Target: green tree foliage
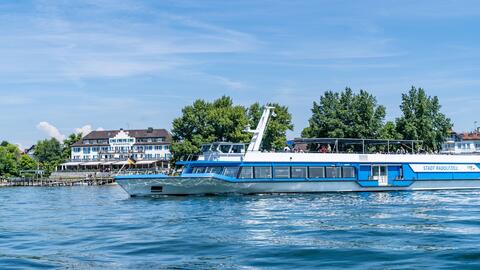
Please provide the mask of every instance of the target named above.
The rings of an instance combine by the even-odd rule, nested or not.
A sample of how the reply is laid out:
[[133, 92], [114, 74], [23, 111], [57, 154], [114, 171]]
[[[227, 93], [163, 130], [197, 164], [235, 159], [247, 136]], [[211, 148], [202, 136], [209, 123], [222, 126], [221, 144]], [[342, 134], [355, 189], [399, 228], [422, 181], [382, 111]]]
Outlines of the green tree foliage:
[[378, 138], [382, 129], [386, 111], [385, 107], [378, 104], [376, 98], [366, 91], [360, 90], [358, 94], [353, 92], [350, 88], [346, 88], [343, 92], [337, 92], [327, 91], [320, 99], [319, 103], [313, 102], [312, 116], [309, 120], [309, 126], [302, 131], [302, 137], [320, 137], [355, 138]]
[[404, 139], [417, 140], [423, 140], [423, 148], [428, 151], [437, 151], [441, 148], [441, 144], [447, 136], [449, 131], [453, 126], [450, 119], [440, 112], [441, 106], [437, 96], [432, 97], [427, 95], [423, 88], [418, 88], [412, 87], [408, 93], [402, 95], [402, 102], [400, 107], [403, 114], [396, 122], [398, 133], [402, 134]]
[[[278, 103], [270, 103], [266, 106], [274, 107], [273, 114], [268, 123], [267, 127], [262, 143], [262, 149], [267, 150], [273, 150], [271, 149], [279, 150], [283, 149], [286, 145], [287, 142], [286, 133], [289, 130], [293, 130], [292, 117], [288, 110], [288, 107], [279, 105]], [[259, 103], [255, 103], [249, 107], [248, 112], [248, 117], [250, 120], [250, 125], [253, 129], [257, 126], [262, 114], [264, 108]]]
[[33, 170], [37, 169], [37, 162], [32, 158], [29, 155], [23, 154], [20, 158], [18, 162], [18, 165], [21, 170]]
[[22, 153], [18, 147], [5, 141], [0, 144], [0, 176], [5, 177], [12, 177], [21, 176], [21, 170], [29, 170], [36, 169], [37, 165], [36, 161], [29, 156]]
[[62, 158], [64, 161], [70, 159], [71, 157], [71, 149], [73, 144], [82, 139], [82, 133], [78, 133], [78, 134], [73, 133], [69, 135], [63, 142]]
[[54, 171], [57, 165], [64, 161], [62, 156], [63, 150], [62, 146], [58, 140], [54, 138], [50, 138], [52, 139], [47, 139], [37, 142], [35, 149], [34, 156], [41, 165], [42, 169], [44, 169], [47, 175]]
[[0, 146], [0, 176], [8, 177], [11, 176], [19, 176], [19, 169], [18, 162], [21, 156], [21, 153], [17, 146], [4, 141]]
[[379, 139], [394, 140], [400, 140], [404, 137], [397, 131], [396, 123], [392, 121], [389, 121], [384, 124], [379, 133]]
[[174, 160], [185, 158], [189, 155], [198, 152], [202, 143], [218, 141], [239, 142], [247, 142], [250, 135], [243, 131], [249, 122], [246, 113], [246, 109], [242, 106], [238, 106], [234, 105], [230, 97], [224, 96], [212, 102], [208, 102], [203, 100], [196, 100], [193, 104], [182, 109], [182, 116], [178, 118], [174, 119], [172, 133], [174, 141], [172, 145], [172, 152], [174, 155]]
[[35, 147], [34, 155], [37, 160], [42, 163], [51, 162], [61, 160], [62, 151], [62, 147], [60, 143], [57, 139], [53, 138], [49, 139], [38, 141]]

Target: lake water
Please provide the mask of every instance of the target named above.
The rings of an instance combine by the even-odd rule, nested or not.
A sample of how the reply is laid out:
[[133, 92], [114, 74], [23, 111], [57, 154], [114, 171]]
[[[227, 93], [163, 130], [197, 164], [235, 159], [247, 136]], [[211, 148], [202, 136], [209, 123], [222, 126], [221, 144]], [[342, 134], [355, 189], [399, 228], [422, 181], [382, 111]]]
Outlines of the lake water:
[[0, 188], [0, 269], [38, 269], [42, 268], [95, 269], [314, 269], [322, 268], [329, 269], [409, 269], [416, 268], [445, 269], [480, 269], [480, 191], [459, 191], [282, 195], [153, 198], [130, 198], [117, 186], [102, 187], [30, 188]]

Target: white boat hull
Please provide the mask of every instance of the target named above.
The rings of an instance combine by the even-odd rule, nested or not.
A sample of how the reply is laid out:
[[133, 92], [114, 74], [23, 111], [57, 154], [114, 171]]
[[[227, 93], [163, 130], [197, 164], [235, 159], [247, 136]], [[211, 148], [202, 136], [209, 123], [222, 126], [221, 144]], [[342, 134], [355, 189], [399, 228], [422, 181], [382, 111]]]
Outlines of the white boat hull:
[[431, 190], [480, 189], [480, 180], [426, 180], [416, 181], [411, 185], [407, 187], [390, 186], [372, 187], [362, 187], [355, 181], [347, 181], [343, 180], [335, 181], [263, 181], [233, 182], [227, 181], [213, 177], [197, 177], [193, 178], [185, 177], [160, 177], [147, 179], [137, 178], [124, 178], [116, 179], [117, 183], [131, 196], [179, 195], [225, 194], [231, 193], [246, 194], [279, 193], [310, 193], [333, 192], [362, 192], [385, 191]]

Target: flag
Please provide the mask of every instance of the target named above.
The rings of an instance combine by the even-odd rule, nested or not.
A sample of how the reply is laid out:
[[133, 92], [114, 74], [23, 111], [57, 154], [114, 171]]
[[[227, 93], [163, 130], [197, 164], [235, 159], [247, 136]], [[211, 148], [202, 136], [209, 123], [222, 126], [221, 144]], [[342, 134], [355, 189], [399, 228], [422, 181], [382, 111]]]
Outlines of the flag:
[[137, 161], [133, 158], [133, 155], [129, 157], [127, 161], [129, 165], [133, 165], [136, 164]]

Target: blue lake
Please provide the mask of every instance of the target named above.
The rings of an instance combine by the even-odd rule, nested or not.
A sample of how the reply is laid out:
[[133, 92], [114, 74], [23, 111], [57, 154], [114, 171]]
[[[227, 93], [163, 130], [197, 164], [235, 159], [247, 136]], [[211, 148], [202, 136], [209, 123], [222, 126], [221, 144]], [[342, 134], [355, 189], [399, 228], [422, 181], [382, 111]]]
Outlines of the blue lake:
[[103, 187], [27, 188], [0, 188], [0, 269], [64, 269], [290, 269], [294, 268], [305, 269], [406, 269], [419, 268], [442, 269], [480, 269], [480, 191], [448, 191], [426, 192], [315, 194], [295, 195], [232, 196], [153, 198], [130, 198], [117, 186]]

